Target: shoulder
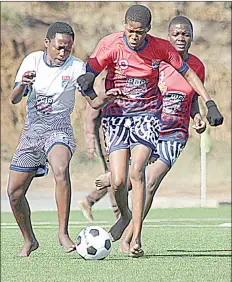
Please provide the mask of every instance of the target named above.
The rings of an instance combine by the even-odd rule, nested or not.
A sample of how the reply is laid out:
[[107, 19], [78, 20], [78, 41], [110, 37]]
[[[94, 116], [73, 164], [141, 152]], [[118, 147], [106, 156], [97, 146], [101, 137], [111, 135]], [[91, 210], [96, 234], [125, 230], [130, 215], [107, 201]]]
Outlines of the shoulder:
[[187, 63], [191, 68], [191, 65], [197, 65], [198, 68], [205, 69], [204, 63], [196, 56], [190, 53], [189, 54], [189, 58], [187, 62]]
[[111, 46], [118, 42], [119, 41], [123, 40], [123, 32], [116, 32], [111, 34], [110, 34], [106, 36], [99, 41], [100, 44], [107, 46]]
[[68, 63], [76, 66], [82, 66], [86, 64], [80, 59], [71, 55], [68, 60]]
[[41, 59], [39, 58], [43, 57], [44, 52], [42, 51], [37, 51], [33, 52], [29, 54], [24, 58], [26, 59]]
[[161, 38], [153, 36], [149, 34], [148, 35], [148, 39], [150, 43], [156, 45], [158, 47], [168, 46], [172, 46], [170, 42], [168, 40]]

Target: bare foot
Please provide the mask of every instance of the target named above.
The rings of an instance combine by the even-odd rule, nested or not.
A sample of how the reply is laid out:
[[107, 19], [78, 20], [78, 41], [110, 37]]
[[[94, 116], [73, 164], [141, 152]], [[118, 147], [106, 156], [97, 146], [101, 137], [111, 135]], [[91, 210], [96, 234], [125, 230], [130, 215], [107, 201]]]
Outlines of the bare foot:
[[140, 244], [136, 243], [130, 248], [129, 256], [134, 258], [138, 258], [143, 256], [144, 255], [144, 251], [142, 249]]
[[39, 244], [37, 240], [33, 240], [35, 241], [25, 243], [23, 248], [22, 249], [19, 253], [18, 256], [23, 257], [28, 257], [32, 251], [36, 250], [39, 246]]
[[78, 204], [84, 216], [88, 221], [93, 222], [94, 220], [92, 214], [91, 207], [87, 199], [86, 198], [80, 201], [78, 201]]
[[112, 242], [114, 242], [120, 239], [124, 231], [129, 224], [131, 219], [131, 215], [129, 214], [130, 215], [126, 218], [124, 218], [120, 217], [120, 218], [111, 228], [109, 232], [109, 233], [111, 236]]
[[64, 251], [68, 253], [73, 251], [76, 250], [76, 247], [74, 243], [67, 234], [66, 234], [59, 236], [59, 242], [61, 246], [62, 246]]
[[130, 253], [130, 243], [126, 241], [123, 240], [120, 244], [120, 249], [119, 249], [121, 253], [128, 253], [126, 254]]
[[100, 190], [111, 185], [110, 180], [111, 173], [109, 171], [108, 173], [100, 175], [97, 179], [96, 177], [95, 183], [97, 190]]

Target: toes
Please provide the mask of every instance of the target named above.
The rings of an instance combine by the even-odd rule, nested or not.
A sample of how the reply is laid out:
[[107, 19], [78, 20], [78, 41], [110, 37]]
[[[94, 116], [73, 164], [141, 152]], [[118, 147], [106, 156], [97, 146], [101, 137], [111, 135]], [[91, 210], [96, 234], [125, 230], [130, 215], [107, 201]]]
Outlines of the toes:
[[144, 254], [144, 252], [141, 247], [140, 248], [138, 244], [135, 245], [135, 246], [130, 249], [129, 256], [134, 258], [138, 258], [143, 256]]
[[72, 246], [71, 246], [67, 248], [63, 247], [63, 248], [66, 253], [69, 253], [76, 250], [76, 246], [74, 245]]

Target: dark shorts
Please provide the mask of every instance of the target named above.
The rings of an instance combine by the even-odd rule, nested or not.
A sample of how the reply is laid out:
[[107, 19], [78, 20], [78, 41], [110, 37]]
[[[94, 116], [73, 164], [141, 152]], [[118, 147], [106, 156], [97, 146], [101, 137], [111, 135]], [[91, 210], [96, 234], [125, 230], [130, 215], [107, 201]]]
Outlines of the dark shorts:
[[156, 148], [159, 136], [160, 127], [159, 123], [159, 119], [154, 116], [147, 115], [149, 116], [142, 116], [120, 117], [102, 117], [102, 124], [104, 135], [107, 152], [109, 154], [115, 150], [126, 149], [132, 149], [134, 146], [142, 144], [146, 146], [151, 148], [152, 151], [156, 150]]
[[185, 146], [185, 144], [175, 141], [166, 141], [160, 140], [157, 145], [157, 151], [152, 155], [154, 156], [158, 159], [162, 161], [170, 168], [172, 167], [178, 158]]

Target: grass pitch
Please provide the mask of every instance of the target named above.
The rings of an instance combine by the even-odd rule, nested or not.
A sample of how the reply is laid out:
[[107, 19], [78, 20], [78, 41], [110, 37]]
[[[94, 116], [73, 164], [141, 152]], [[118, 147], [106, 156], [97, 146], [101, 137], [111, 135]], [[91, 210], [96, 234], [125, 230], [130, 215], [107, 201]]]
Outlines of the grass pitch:
[[[2, 213], [1, 220], [1, 282], [16, 282], [20, 281], [31, 282], [93, 282], [155, 282], [174, 282], [181, 281], [212, 282], [231, 281], [231, 228], [229, 224], [231, 220], [231, 207], [221, 207], [219, 208], [157, 209], [152, 209], [144, 224], [143, 233], [143, 246], [146, 256], [136, 259], [130, 258], [126, 255], [119, 253], [119, 242], [113, 243], [113, 248], [109, 257], [100, 261], [85, 261], [75, 252], [67, 254], [63, 252], [58, 243], [57, 234], [57, 212], [32, 212], [32, 217], [35, 234], [41, 246], [27, 258], [20, 258], [15, 256], [23, 244], [22, 237], [11, 213]], [[71, 211], [69, 232], [74, 241], [80, 230], [89, 225], [79, 211]], [[94, 209], [93, 213], [96, 221], [93, 225], [99, 225], [108, 230], [115, 220], [111, 210], [99, 211]]]

